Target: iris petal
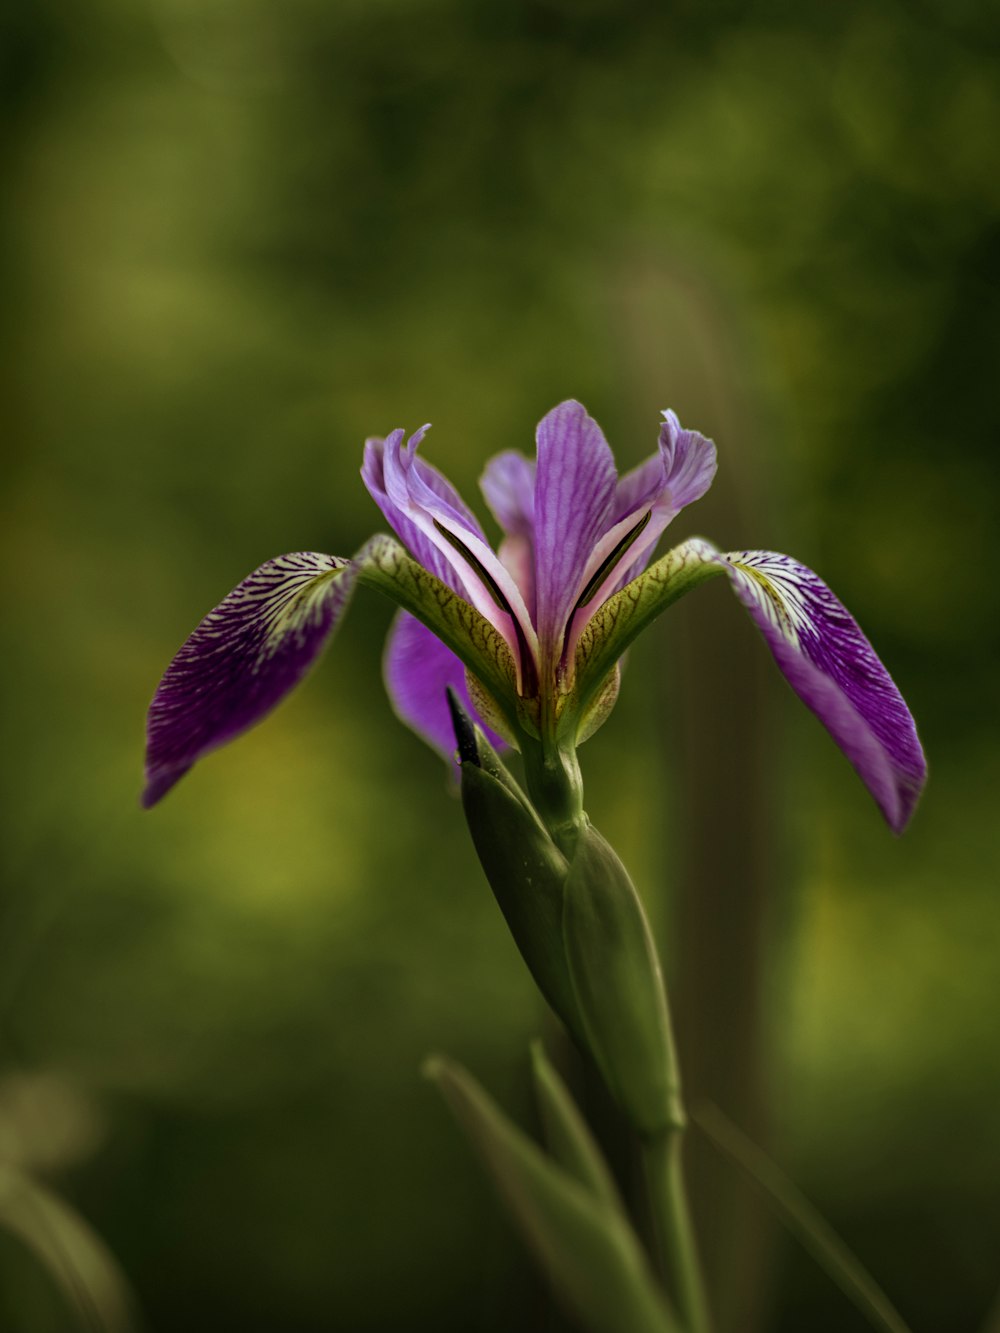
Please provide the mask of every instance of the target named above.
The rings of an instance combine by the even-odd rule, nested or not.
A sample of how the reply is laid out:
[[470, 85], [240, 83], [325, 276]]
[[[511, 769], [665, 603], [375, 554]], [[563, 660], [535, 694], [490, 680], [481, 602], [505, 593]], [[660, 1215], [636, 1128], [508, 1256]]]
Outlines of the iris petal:
[[535, 497], [536, 622], [540, 641], [557, 653], [561, 653], [568, 620], [588, 580], [586, 569], [595, 547], [605, 533], [612, 508], [617, 477], [612, 453], [599, 427], [580, 404], [571, 400], [550, 411], [540, 422], [537, 433], [537, 471]]
[[732, 586], [766, 640], [782, 672], [801, 699], [815, 713], [859, 773], [893, 830], [900, 833], [912, 814], [926, 776], [926, 762], [911, 715], [897, 687], [853, 617], [812, 570], [785, 555], [763, 551], [744, 551], [715, 556], [727, 569]]
[[[365, 442], [362, 477], [368, 490], [399, 537], [414, 556], [437, 577], [457, 591], [462, 590], [452, 562], [434, 541], [430, 540], [407, 513], [408, 494], [404, 485], [399, 503], [400, 492], [396, 489], [397, 500], [389, 496], [385, 462], [387, 449], [390, 453], [398, 451], [405, 433], [400, 429], [393, 432], [386, 440], [371, 438]], [[418, 461], [426, 476], [426, 484], [441, 495], [443, 501], [459, 513], [465, 508], [461, 499], [444, 477], [428, 464]], [[415, 447], [422, 439], [428, 428], [424, 426], [411, 437], [410, 444]], [[475, 527], [475, 518], [466, 509], [467, 521]]]
[[455, 691], [465, 709], [482, 728], [496, 749], [506, 748], [505, 743], [489, 728], [476, 711], [468, 693], [465, 666], [431, 631], [406, 612], [399, 612], [394, 620], [387, 643], [384, 661], [384, 674], [387, 691], [397, 716], [445, 758], [453, 760], [455, 749], [454, 728], [447, 702], [446, 691], [449, 687]]
[[498, 555], [520, 589], [529, 613], [534, 621], [536, 610], [534, 554], [536, 462], [515, 451], [505, 451], [489, 461], [480, 482], [481, 488], [491, 510], [504, 532]]
[[318, 553], [300, 552], [269, 560], [235, 588], [195, 629], [168, 667], [156, 691], [148, 713], [145, 807], [156, 804], [202, 755], [234, 738], [265, 716], [300, 681], [321, 652], [346, 607], [357, 576], [350, 561]]
[[470, 602], [504, 637], [518, 666], [519, 680], [531, 674], [537, 641], [532, 621], [515, 581], [488, 544], [477, 521], [448, 481], [415, 454], [426, 430], [425, 426], [402, 448], [403, 431], [394, 431], [384, 442], [370, 441], [362, 474], [368, 488], [401, 539], [424, 565]]
[[617, 482], [614, 509], [615, 523], [606, 531], [591, 553], [586, 570], [588, 581], [586, 601], [577, 612], [567, 637], [567, 658], [571, 661], [584, 626], [599, 607], [644, 570], [662, 533], [682, 508], [700, 498], [712, 484], [717, 466], [715, 443], [696, 432], [683, 430], [674, 412], [666, 411], [659, 437], [657, 453]]

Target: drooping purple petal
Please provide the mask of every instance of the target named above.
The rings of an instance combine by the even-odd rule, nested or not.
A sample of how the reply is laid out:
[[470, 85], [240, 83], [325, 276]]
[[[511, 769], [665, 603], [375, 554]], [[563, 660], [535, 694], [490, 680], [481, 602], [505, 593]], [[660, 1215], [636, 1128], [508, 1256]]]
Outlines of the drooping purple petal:
[[392, 526], [417, 558], [464, 597], [504, 636], [521, 673], [529, 664], [522, 659], [534, 657], [536, 639], [532, 621], [516, 583], [487, 542], [477, 521], [449, 482], [417, 456], [416, 451], [426, 427], [402, 447], [403, 431], [396, 430], [383, 442], [369, 441], [362, 477]]
[[397, 716], [448, 760], [454, 760], [455, 744], [454, 728], [446, 699], [446, 690], [449, 686], [455, 691], [466, 710], [482, 728], [495, 748], [506, 749], [506, 744], [480, 717], [469, 695], [464, 664], [434, 634], [412, 616], [401, 610], [394, 619], [387, 642], [384, 660], [384, 675], [387, 691]]
[[586, 585], [585, 572], [589, 558], [607, 528], [617, 481], [613, 455], [598, 425], [578, 402], [570, 400], [550, 411], [539, 424], [537, 432], [537, 465], [535, 502], [536, 622], [539, 638], [551, 650], [561, 651], [564, 632], [570, 615]]
[[195, 629], [168, 667], [151, 702], [147, 723], [146, 787], [141, 802], [148, 808], [160, 800], [200, 757], [237, 736], [265, 716], [304, 676], [327, 642], [350, 597], [356, 576], [350, 560], [302, 551], [268, 561], [237, 586]]
[[480, 482], [481, 488], [491, 510], [505, 534], [498, 551], [499, 557], [518, 585], [530, 615], [534, 618], [536, 610], [534, 554], [535, 498], [536, 463], [517, 451], [505, 451], [489, 461]]
[[783, 554], [746, 550], [713, 557], [726, 567], [732, 586], [767, 641], [778, 664], [794, 690], [823, 723], [858, 772], [893, 830], [900, 833], [909, 819], [926, 778], [926, 762], [910, 712], [883, 664], [851, 615], [813, 571]]

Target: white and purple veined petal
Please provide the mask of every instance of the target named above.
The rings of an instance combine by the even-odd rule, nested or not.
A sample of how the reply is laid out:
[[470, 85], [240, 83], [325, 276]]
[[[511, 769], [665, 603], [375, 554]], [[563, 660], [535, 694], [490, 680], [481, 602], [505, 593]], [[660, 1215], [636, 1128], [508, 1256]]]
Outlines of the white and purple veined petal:
[[764, 550], [708, 554], [725, 568], [735, 592], [763, 634], [779, 666], [792, 688], [826, 727], [865, 783], [893, 831], [900, 833], [911, 816], [926, 777], [926, 762], [912, 717], [896, 685], [855, 620], [827, 586], [811, 569], [784, 555]]
[[454, 724], [447, 700], [447, 689], [453, 690], [466, 710], [481, 727], [496, 750], [506, 748], [506, 742], [494, 732], [482, 718], [469, 695], [466, 668], [457, 656], [428, 629], [411, 615], [402, 611], [395, 616], [387, 641], [384, 659], [384, 676], [387, 692], [397, 716], [447, 760], [453, 760], [455, 752]]
[[303, 677], [319, 656], [345, 610], [356, 580], [356, 570], [351, 561], [319, 553], [297, 552], [270, 560], [241, 582], [198, 626], [168, 666], [150, 705], [147, 723], [146, 785], [141, 802], [148, 808], [158, 802], [200, 757], [238, 736], [269, 713]]
[[617, 484], [611, 525], [598, 543], [588, 561], [584, 589], [567, 637], [566, 658], [571, 662], [582, 630], [594, 612], [645, 568], [663, 532], [680, 510], [702, 497], [712, 483], [718, 466], [715, 444], [698, 432], [683, 430], [675, 413], [665, 410], [656, 453], [625, 476]]
[[538, 644], [533, 623], [516, 582], [489, 545], [478, 522], [446, 478], [425, 463], [416, 453], [427, 427], [423, 427], [403, 446], [403, 431], [395, 430], [383, 441], [368, 441], [363, 478], [392, 527], [422, 563], [473, 605], [505, 638], [517, 665], [519, 681], [534, 678]]
[[532, 619], [536, 617], [535, 533], [535, 502], [536, 462], [517, 451], [509, 450], [497, 455], [488, 462], [480, 481], [481, 489], [492, 513], [505, 533], [497, 553], [519, 588]]
[[[452, 562], [399, 505], [391, 499], [388, 492], [385, 468], [386, 449], [398, 448], [404, 437], [403, 429], [396, 429], [385, 439], [371, 437], [365, 443], [361, 475], [366, 487], [387, 520], [414, 557], [437, 577], [457, 591], [460, 587]], [[463, 505], [461, 499], [444, 477], [421, 459], [419, 464], [436, 479], [438, 485], [443, 492], [450, 492], [451, 503], [457, 508]], [[410, 445], [418, 444], [428, 429], [425, 425], [411, 437]], [[469, 522], [475, 523], [474, 516], [468, 513]]]

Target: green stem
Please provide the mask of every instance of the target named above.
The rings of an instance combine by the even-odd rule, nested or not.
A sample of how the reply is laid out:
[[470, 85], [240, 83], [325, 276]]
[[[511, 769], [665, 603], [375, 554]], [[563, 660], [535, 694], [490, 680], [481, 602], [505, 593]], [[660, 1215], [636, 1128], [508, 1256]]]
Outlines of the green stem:
[[671, 1128], [643, 1145], [643, 1158], [661, 1269], [674, 1294], [686, 1333], [709, 1333], [711, 1325], [706, 1295], [682, 1170], [682, 1130]]
[[587, 821], [583, 808], [583, 785], [575, 746], [525, 740], [522, 746], [526, 784], [532, 803], [556, 844], [568, 859], [572, 859], [580, 831]]

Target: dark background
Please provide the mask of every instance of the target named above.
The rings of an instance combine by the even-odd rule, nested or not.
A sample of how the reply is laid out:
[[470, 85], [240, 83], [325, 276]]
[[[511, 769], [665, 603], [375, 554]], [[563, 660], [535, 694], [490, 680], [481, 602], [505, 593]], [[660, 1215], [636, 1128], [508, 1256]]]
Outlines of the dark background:
[[[764, 1141], [885, 1284], [917, 1333], [978, 1330], [996, 1293], [1000, 1227], [1000, 910], [996, 822], [998, 328], [1000, 324], [1000, 31], [995, 6], [958, 0], [834, 5], [508, 0], [13, 0], [0, 23], [3, 72], [0, 417], [3, 438], [5, 886], [0, 904], [0, 1160], [26, 1169], [76, 1207], [128, 1273], [151, 1330], [461, 1330], [559, 1328], [515, 1238], [419, 1065], [432, 1048], [459, 1057], [527, 1125], [526, 1042], [552, 1032], [480, 875], [440, 761], [392, 718], [378, 676], [389, 605], [362, 595], [319, 672], [262, 729], [204, 763], [151, 815], [138, 810], [144, 708], [166, 662], [199, 617], [255, 565], [288, 549], [351, 554], [382, 521], [357, 477], [364, 436], [435, 421], [425, 450], [472, 500], [485, 458], [503, 447], [531, 448], [535, 421], [564, 396], [583, 399], [628, 467], [652, 450], [661, 407], [718, 440], [719, 482], [670, 534], [789, 551], [820, 571], [866, 627], [914, 710], [931, 760], [931, 785], [907, 835], [894, 840], [841, 755], [784, 686], [737, 604], [715, 583], [672, 611], [633, 651], [616, 715], [582, 753], [590, 813], [631, 866], [663, 938], [692, 1102], [707, 1094]], [[864, 1324], [797, 1247], [773, 1235], [694, 1131], [691, 1166], [726, 1330], [852, 1330]], [[33, 1254], [0, 1238], [0, 1328], [55, 1333], [73, 1326]]]

